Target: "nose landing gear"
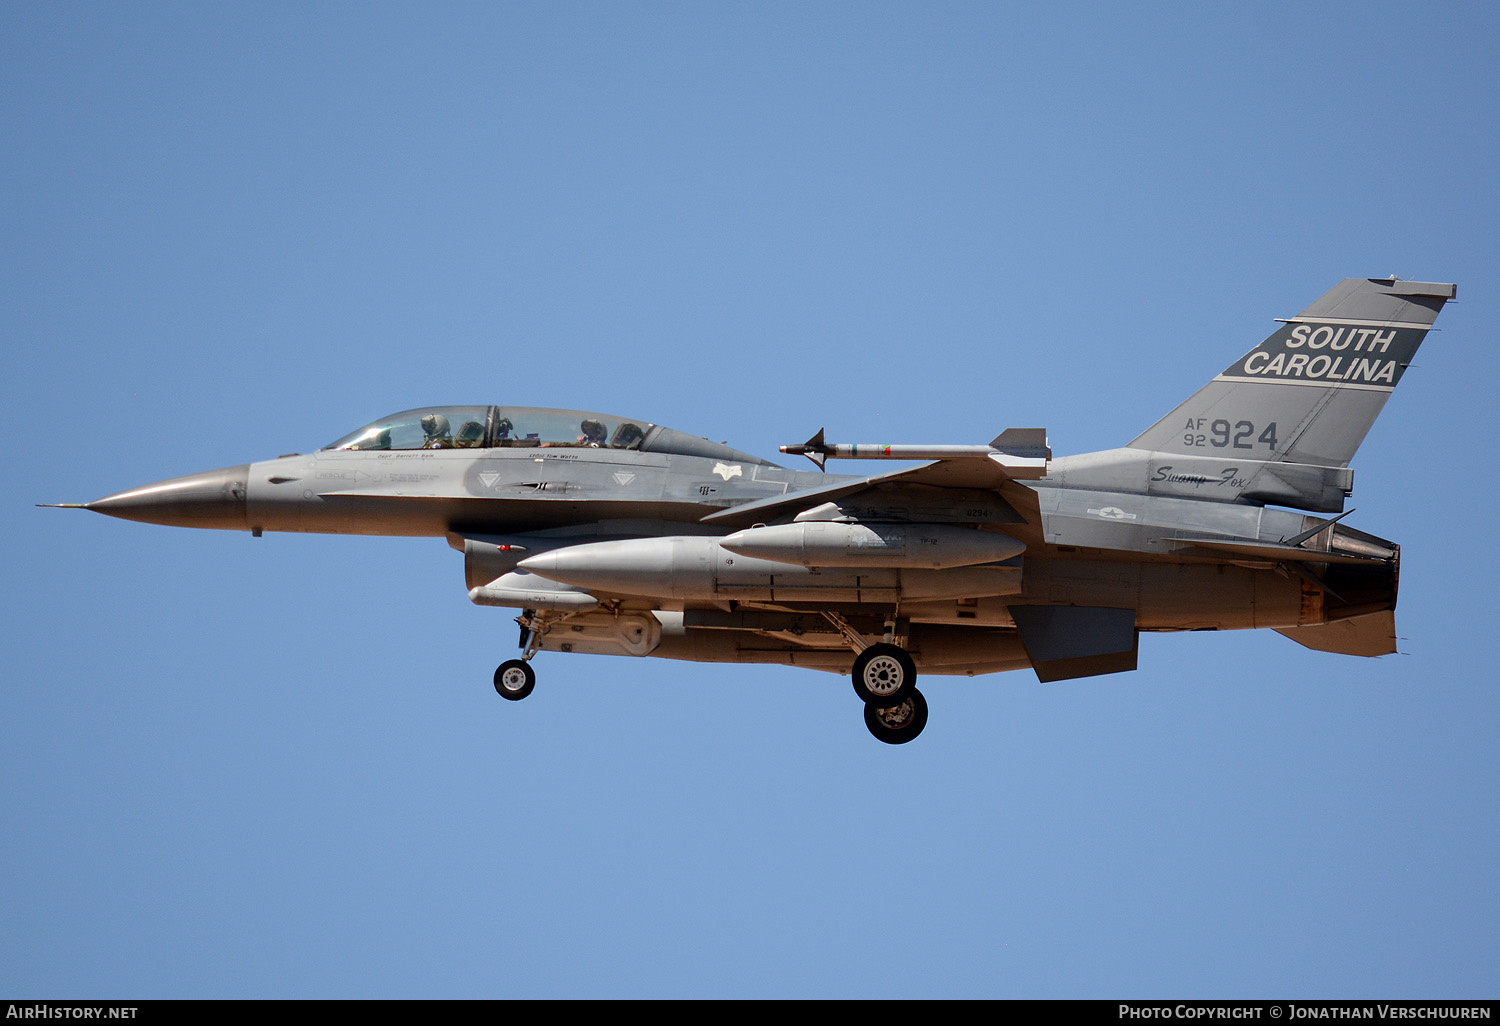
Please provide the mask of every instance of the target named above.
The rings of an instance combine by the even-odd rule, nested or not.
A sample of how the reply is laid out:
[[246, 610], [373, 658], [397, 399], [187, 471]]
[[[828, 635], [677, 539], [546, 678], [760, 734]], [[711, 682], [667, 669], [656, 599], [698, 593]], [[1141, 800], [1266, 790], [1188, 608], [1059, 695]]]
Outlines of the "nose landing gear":
[[496, 670], [494, 676], [494, 688], [501, 697], [513, 701], [518, 701], [530, 695], [535, 686], [536, 678], [535, 672], [530, 665], [530, 660], [538, 649], [537, 644], [539, 633], [536, 627], [535, 612], [526, 609], [516, 621], [521, 627], [520, 644], [523, 651], [520, 658], [504, 661]]

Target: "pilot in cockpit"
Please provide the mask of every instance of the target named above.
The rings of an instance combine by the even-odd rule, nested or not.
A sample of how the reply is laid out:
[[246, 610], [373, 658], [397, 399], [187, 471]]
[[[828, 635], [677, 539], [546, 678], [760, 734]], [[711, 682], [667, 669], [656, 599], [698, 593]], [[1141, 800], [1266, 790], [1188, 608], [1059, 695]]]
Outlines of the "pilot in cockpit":
[[447, 418], [440, 414], [429, 413], [423, 416], [420, 421], [424, 434], [422, 449], [436, 449], [454, 447], [450, 432], [450, 424]]
[[591, 419], [584, 419], [580, 426], [581, 433], [576, 440], [579, 445], [587, 447], [601, 447], [606, 444], [608, 435], [605, 426], [597, 420]]

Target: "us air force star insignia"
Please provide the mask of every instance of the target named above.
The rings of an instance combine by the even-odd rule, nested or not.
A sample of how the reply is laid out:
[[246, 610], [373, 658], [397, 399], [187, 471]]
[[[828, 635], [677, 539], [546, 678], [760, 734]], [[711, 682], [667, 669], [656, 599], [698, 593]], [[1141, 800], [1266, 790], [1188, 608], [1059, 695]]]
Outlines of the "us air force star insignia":
[[616, 483], [622, 486], [628, 485], [633, 480], [636, 475], [632, 472], [624, 471], [613, 473], [612, 476]]
[[1089, 514], [1098, 516], [1105, 519], [1117, 520], [1130, 519], [1137, 519], [1136, 514], [1128, 513], [1117, 507], [1113, 506], [1107, 506], [1102, 508], [1093, 508], [1086, 510]]
[[721, 462], [716, 462], [712, 472], [722, 477], [725, 482], [734, 477], [742, 476], [742, 468], [739, 464], [731, 465], [727, 465]]

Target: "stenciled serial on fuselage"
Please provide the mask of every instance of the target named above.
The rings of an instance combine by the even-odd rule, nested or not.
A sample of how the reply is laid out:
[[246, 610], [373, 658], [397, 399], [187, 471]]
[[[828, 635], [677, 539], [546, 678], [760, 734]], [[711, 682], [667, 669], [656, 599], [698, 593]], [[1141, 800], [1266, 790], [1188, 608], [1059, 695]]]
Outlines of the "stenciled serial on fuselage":
[[[160, 524], [252, 531], [441, 536], [462, 553], [471, 601], [519, 610], [522, 653], [494, 672], [495, 689], [506, 699], [523, 699], [534, 689], [533, 655], [548, 651], [786, 664], [850, 674], [870, 732], [893, 745], [917, 737], [928, 717], [916, 674], [978, 674], [1029, 667], [1045, 682], [1135, 669], [1139, 632], [1269, 627], [1312, 649], [1365, 656], [1393, 653], [1399, 546], [1339, 523], [1353, 485], [1349, 462], [1455, 286], [1390, 279], [1346, 279], [1123, 448], [1053, 459], [1044, 429], [1008, 429], [987, 445], [844, 445], [816, 437], [781, 451], [810, 457], [818, 469], [798, 471], [648, 421], [580, 411], [498, 406], [434, 407], [387, 416], [315, 452], [167, 480], [81, 505], [109, 516]], [[918, 466], [865, 476], [824, 474], [827, 458], [921, 460]]]

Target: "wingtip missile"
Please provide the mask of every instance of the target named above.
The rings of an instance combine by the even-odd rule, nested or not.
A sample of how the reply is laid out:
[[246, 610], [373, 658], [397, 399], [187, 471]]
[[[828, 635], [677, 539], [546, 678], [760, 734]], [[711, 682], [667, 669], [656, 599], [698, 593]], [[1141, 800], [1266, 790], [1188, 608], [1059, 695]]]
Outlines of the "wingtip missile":
[[1008, 429], [987, 445], [854, 444], [827, 443], [822, 429], [804, 444], [779, 446], [781, 453], [808, 456], [822, 471], [827, 458], [926, 461], [989, 459], [1013, 478], [1036, 478], [1044, 476], [1052, 454], [1043, 428]]

